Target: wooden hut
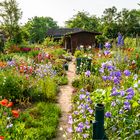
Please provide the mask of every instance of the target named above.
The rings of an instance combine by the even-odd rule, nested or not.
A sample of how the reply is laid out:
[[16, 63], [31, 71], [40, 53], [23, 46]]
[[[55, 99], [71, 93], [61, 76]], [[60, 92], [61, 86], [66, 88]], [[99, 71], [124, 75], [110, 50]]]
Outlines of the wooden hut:
[[95, 37], [97, 35], [101, 35], [101, 33], [96, 32], [92, 32], [84, 30], [77, 28], [62, 28], [58, 29], [52, 29], [48, 30], [47, 35], [47, 37], [53, 37], [55, 41], [58, 40], [62, 39], [63, 37], [63, 45], [65, 49], [70, 51], [73, 54], [77, 48], [78, 48], [82, 45], [86, 50], [86, 47], [90, 47], [88, 46], [94, 47], [96, 46], [96, 42]]

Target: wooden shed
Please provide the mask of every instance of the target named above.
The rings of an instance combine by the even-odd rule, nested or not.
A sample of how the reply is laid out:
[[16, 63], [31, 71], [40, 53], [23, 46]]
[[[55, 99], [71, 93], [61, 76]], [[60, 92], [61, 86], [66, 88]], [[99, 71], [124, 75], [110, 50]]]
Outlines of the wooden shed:
[[86, 50], [86, 47], [90, 47], [88, 46], [94, 47], [96, 46], [96, 42], [95, 37], [97, 35], [101, 35], [101, 33], [95, 32], [86, 31], [78, 28], [61, 28], [59, 29], [52, 29], [48, 30], [47, 34], [47, 38], [49, 35], [49, 37], [53, 37], [55, 39], [53, 40], [58, 40], [63, 38], [63, 45], [65, 49], [70, 51], [73, 54], [77, 48], [78, 48], [82, 45]]

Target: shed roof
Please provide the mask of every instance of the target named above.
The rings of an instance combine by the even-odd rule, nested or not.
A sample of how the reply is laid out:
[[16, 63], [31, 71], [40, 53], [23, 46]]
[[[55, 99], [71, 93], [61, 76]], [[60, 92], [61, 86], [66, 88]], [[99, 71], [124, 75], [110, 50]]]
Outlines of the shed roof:
[[103, 33], [96, 32], [92, 32], [80, 29], [81, 28], [60, 28], [58, 29], [50, 29], [48, 30], [46, 35], [49, 36], [56, 37], [60, 37], [70, 34], [74, 34], [78, 33], [85, 32], [97, 35], [99, 35]]

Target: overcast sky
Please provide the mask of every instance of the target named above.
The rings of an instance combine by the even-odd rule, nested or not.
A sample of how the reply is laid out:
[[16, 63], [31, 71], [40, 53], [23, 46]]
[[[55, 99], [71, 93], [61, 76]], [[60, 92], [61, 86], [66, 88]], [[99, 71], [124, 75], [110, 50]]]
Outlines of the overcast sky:
[[115, 5], [119, 12], [122, 8], [133, 9], [140, 9], [140, 5], [139, 7], [137, 3], [140, 3], [140, 0], [17, 0], [18, 3], [23, 13], [21, 23], [24, 23], [28, 21], [28, 18], [31, 18], [35, 16], [48, 16], [53, 18], [57, 22], [59, 26], [64, 26], [64, 21], [68, 20], [68, 19], [72, 18], [73, 15], [77, 13], [77, 11], [83, 11], [83, 10], [88, 12], [92, 15], [96, 15], [100, 17], [105, 9], [111, 7]]

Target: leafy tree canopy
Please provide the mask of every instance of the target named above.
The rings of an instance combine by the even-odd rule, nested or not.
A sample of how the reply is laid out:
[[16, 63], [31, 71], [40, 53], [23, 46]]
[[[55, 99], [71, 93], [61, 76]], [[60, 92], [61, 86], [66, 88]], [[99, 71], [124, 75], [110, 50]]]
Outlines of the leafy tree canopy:
[[29, 33], [30, 34], [29, 41], [33, 43], [42, 42], [46, 36], [46, 33], [48, 29], [53, 28], [58, 28], [57, 23], [58, 22], [54, 21], [51, 17], [38, 17], [36, 16], [31, 19], [29, 19], [29, 20], [25, 26], [25, 27]]
[[96, 16], [92, 16], [88, 14], [90, 13], [84, 11], [80, 12], [80, 11], [69, 20], [65, 22], [66, 26], [66, 27], [73, 28], [79, 28], [89, 31], [97, 31], [98, 29], [99, 24], [99, 20]]
[[6, 33], [10, 40], [12, 40], [16, 43], [18, 43], [19, 31], [20, 33], [19, 21], [22, 15], [22, 13], [20, 9], [19, 10], [18, 5], [16, 1], [17, 0], [5, 0], [1, 2], [0, 3], [0, 20], [1, 26], [5, 33]]

